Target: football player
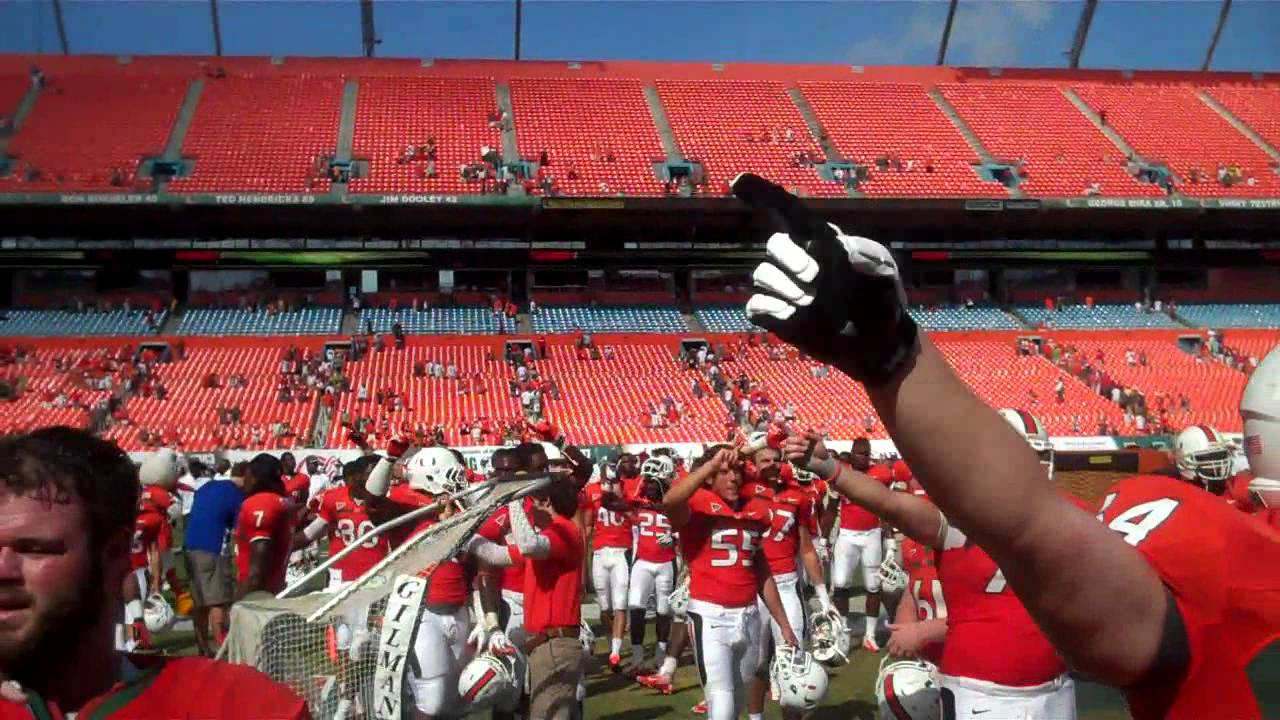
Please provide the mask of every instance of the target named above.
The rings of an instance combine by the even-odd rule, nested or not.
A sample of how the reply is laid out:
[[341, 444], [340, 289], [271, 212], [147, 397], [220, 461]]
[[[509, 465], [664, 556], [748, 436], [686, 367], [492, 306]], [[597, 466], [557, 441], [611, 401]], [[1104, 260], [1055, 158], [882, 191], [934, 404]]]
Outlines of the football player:
[[[734, 190], [762, 207], [778, 209], [791, 234], [777, 233], [768, 241], [769, 259], [755, 270], [754, 280], [761, 292], [750, 299], [747, 313], [754, 321], [862, 383], [896, 445], [932, 499], [950, 520], [997, 562], [1005, 579], [1065, 659], [1078, 671], [1125, 691], [1134, 720], [1227, 717], [1249, 720], [1280, 715], [1278, 699], [1250, 679], [1251, 665], [1280, 639], [1280, 548], [1276, 533], [1191, 484], [1166, 477], [1139, 476], [1120, 481], [1104, 497], [1096, 514], [1090, 514], [1046, 484], [1039, 457], [1016, 431], [963, 383], [909, 316], [896, 264], [884, 246], [817, 221], [790, 194], [756, 176], [741, 176]], [[1280, 415], [1274, 380], [1280, 358], [1274, 350], [1252, 378], [1243, 405], [1247, 454], [1265, 463], [1271, 419]], [[961, 600], [947, 584], [953, 622]], [[963, 464], [953, 461], [962, 450], [971, 460]]]
[[627, 673], [638, 677], [645, 665], [646, 610], [652, 598], [656, 610], [656, 637], [655, 664], [660, 667], [664, 662], [672, 621], [669, 597], [673, 590], [676, 573], [677, 537], [660, 505], [675, 476], [675, 467], [670, 457], [655, 454], [641, 465], [637, 493], [627, 499], [633, 505], [636, 530], [635, 557], [630, 573], [628, 598], [632, 657]]
[[[839, 531], [834, 543], [831, 565], [831, 579], [835, 592], [835, 604], [844, 617], [849, 617], [849, 603], [854, 581], [854, 575], [860, 564], [866, 596], [865, 630], [862, 645], [866, 649], [873, 652], [880, 650], [874, 636], [880, 609], [880, 588], [879, 567], [882, 561], [883, 526], [879, 518], [853, 503], [841, 501], [829, 505], [823, 527], [832, 527], [838, 506]], [[870, 457], [871, 448], [869, 440], [864, 437], [854, 440], [851, 451], [851, 462], [854, 469], [866, 473], [888, 486], [891, 481], [891, 472], [883, 465], [872, 465]]]
[[[764, 559], [778, 591], [790, 627], [802, 636], [805, 632], [806, 610], [802, 585], [799, 578], [797, 557], [803, 563], [807, 576], [815, 579], [814, 588], [823, 613], [836, 614], [824, 582], [821, 562], [812, 542], [810, 531], [815, 510], [813, 496], [797, 482], [792, 464], [781, 462], [781, 452], [773, 447], [765, 447], [752, 454], [747, 465], [755, 479], [764, 489], [758, 495], [769, 498], [772, 504], [772, 518], [761, 539]], [[760, 634], [759, 653], [759, 666], [750, 686], [747, 706], [749, 720], [761, 720], [769, 684], [769, 672], [776, 649], [784, 644], [781, 625], [768, 618], [768, 610], [763, 601], [757, 597], [759, 615], [767, 625]], [[799, 718], [802, 712], [783, 708], [783, 718]]]
[[593, 551], [590, 558], [591, 576], [597, 601], [600, 607], [602, 627], [610, 629], [610, 645], [609, 666], [615, 672], [621, 672], [621, 651], [627, 619], [626, 609], [630, 569], [628, 556], [632, 543], [632, 530], [633, 518], [625, 499], [627, 485], [639, 476], [638, 457], [625, 452], [618, 460], [614, 477], [601, 476], [599, 482], [587, 484], [580, 497], [580, 523], [589, 539]]
[[236, 554], [238, 573], [237, 601], [254, 592], [265, 591], [274, 595], [286, 587], [286, 572], [291, 549], [294, 541], [294, 518], [296, 510], [291, 501], [287, 498], [278, 459], [266, 453], [260, 453], [249, 462], [244, 488], [246, 497], [241, 506], [236, 528]]
[[[933, 547], [906, 536], [901, 543], [902, 564], [898, 570], [904, 573], [906, 589], [895, 614], [895, 623], [889, 626], [891, 635], [887, 649], [892, 657], [919, 657], [935, 666], [940, 663], [947, 629], [948, 608], [936, 564], [937, 553]], [[904, 491], [927, 500], [927, 495], [907, 470], [899, 471], [895, 464], [895, 480], [903, 485]], [[887, 558], [885, 563], [893, 563], [892, 558]]]
[[[992, 713], [999, 717], [1073, 718], [1075, 714], [1074, 686], [1062, 661], [1011, 590], [993, 560], [960, 531], [948, 525], [944, 516], [923, 497], [892, 491], [883, 482], [835, 461], [815, 434], [789, 437], [786, 447], [789, 457], [799, 460], [811, 453], [810, 469], [827, 478], [836, 492], [901, 529], [905, 535], [937, 551], [938, 577], [949, 593], [950, 611], [945, 631], [947, 639], [939, 659], [944, 700], [957, 718]], [[918, 653], [927, 638], [898, 637], [900, 649]]]
[[1174, 459], [1177, 472], [1182, 479], [1202, 487], [1215, 495], [1224, 495], [1228, 481], [1232, 474], [1233, 459], [1229, 445], [1219, 432], [1212, 426], [1200, 424], [1187, 427], [1176, 436], [1174, 443]]
[[772, 524], [770, 501], [761, 497], [748, 498], [742, 492], [742, 471], [737, 449], [720, 444], [706, 450], [693, 472], [673, 485], [664, 497], [663, 506], [675, 531], [680, 532], [680, 548], [690, 568], [691, 585], [688, 615], [693, 635], [693, 646], [711, 720], [733, 720], [744, 705], [746, 686], [758, 667], [758, 643], [762, 631], [756, 598], [761, 595], [771, 616], [779, 626], [783, 644], [799, 648], [799, 642], [785, 613], [776, 583], [762, 555], [760, 539]]

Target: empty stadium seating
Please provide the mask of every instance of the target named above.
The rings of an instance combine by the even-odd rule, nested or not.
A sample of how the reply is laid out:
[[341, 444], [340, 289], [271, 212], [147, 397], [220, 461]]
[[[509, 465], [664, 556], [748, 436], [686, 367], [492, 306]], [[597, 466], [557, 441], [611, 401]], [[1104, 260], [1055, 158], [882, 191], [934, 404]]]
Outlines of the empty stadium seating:
[[734, 305], [732, 306], [717, 306], [699, 307], [695, 309], [694, 314], [697, 319], [708, 332], [721, 333], [729, 333], [746, 332], [759, 329], [748, 318], [742, 305]]
[[0, 73], [0, 116], [12, 117], [31, 86], [28, 76], [16, 74]]
[[[821, 180], [815, 169], [795, 166], [794, 157], [802, 151], [821, 158], [824, 154], [808, 130], [804, 120], [782, 83], [763, 81], [675, 81], [658, 80], [656, 84], [678, 145], [686, 158], [703, 162], [713, 192], [720, 192], [722, 185], [747, 170], [763, 175], [789, 188], [797, 188], [806, 194], [818, 196], [844, 196], [846, 190], [838, 183]], [[788, 142], [779, 137], [769, 144], [760, 140], [764, 131], [775, 135], [792, 130], [793, 141]]]
[[[768, 361], [764, 348], [748, 348], [733, 361], [724, 363], [723, 370], [731, 379], [744, 372], [767, 392], [775, 409], [794, 402], [797, 409], [797, 425], [828, 431], [834, 438], [851, 439], [860, 435], [876, 438], [886, 437], [885, 431], [878, 421], [865, 390], [862, 385], [833, 369], [826, 378], [814, 378], [812, 369], [819, 366], [815, 363], [793, 359], [782, 361]], [[874, 429], [870, 434], [864, 431], [864, 419], [869, 416], [873, 419]]]
[[1079, 196], [1093, 183], [1098, 183], [1103, 193], [1115, 196], [1157, 196], [1165, 193], [1153, 184], [1139, 182], [1126, 172], [1124, 155], [1063, 94], [1058, 86], [1046, 84], [968, 83], [941, 85], [940, 90], [996, 159], [1008, 162], [1021, 161], [1026, 174], [1018, 188], [1030, 196]]
[[1022, 327], [1016, 318], [995, 307], [977, 305], [973, 307], [947, 307], [927, 308], [917, 307], [909, 308], [910, 315], [923, 330], [983, 330], [1016, 329]]
[[1022, 305], [1016, 307], [1016, 311], [1034, 327], [1093, 329], [1120, 328], [1171, 328], [1180, 326], [1165, 313], [1145, 312], [1127, 304], [1099, 304], [1091, 308], [1081, 305], [1073, 305], [1051, 311], [1042, 306]]
[[[1275, 196], [1280, 193], [1280, 178], [1272, 169], [1272, 160], [1196, 95], [1195, 88], [1181, 85], [1115, 85], [1075, 84], [1073, 88], [1093, 109], [1106, 111], [1107, 120], [1146, 160], [1167, 163], [1182, 181], [1177, 190], [1184, 194], [1197, 197], [1233, 196]], [[1238, 184], [1226, 188], [1215, 179], [1218, 166], [1239, 166], [1246, 176], [1256, 178], [1256, 185]], [[1196, 184], [1188, 181], [1192, 168], [1198, 169], [1204, 179]]]
[[1272, 333], [1239, 335], [1234, 333], [1225, 333], [1224, 338], [1224, 344], [1230, 349], [1242, 355], [1246, 358], [1252, 357], [1260, 360], [1280, 343], [1280, 333]]
[[[1096, 432], [1099, 417], [1105, 417], [1113, 428], [1119, 423], [1123, 414], [1119, 407], [1099, 395], [1040, 355], [1021, 356], [1016, 353], [1014, 344], [1008, 341], [935, 339], [935, 344], [960, 377], [991, 407], [1024, 409], [1039, 418], [1051, 435], [1092, 434]], [[1060, 377], [1064, 385], [1064, 402], [1058, 403], [1054, 394], [1055, 384]], [[1072, 429], [1078, 424], [1080, 429], [1078, 433]]]
[[109, 397], [109, 392], [83, 389], [72, 382], [69, 374], [57, 371], [53, 365], [54, 358], [61, 358], [74, 364], [84, 357], [98, 354], [100, 350], [38, 348], [31, 351], [31, 360], [18, 365], [0, 368], [0, 376], [15, 380], [19, 377], [26, 378], [26, 390], [18, 399], [5, 401], [0, 416], [0, 434], [29, 431], [40, 427], [52, 425], [67, 425], [73, 427], [85, 427], [90, 419], [89, 412], [79, 407], [58, 407], [48, 402], [49, 396], [61, 393], [90, 407], [97, 405]]
[[1280, 328], [1280, 304], [1256, 303], [1226, 304], [1221, 303], [1177, 305], [1177, 314], [1186, 321], [1197, 326], [1211, 328], [1235, 327], [1240, 328]]
[[[691, 391], [692, 381], [702, 375], [696, 371], [683, 369], [675, 360], [675, 347], [656, 345], [619, 345], [614, 360], [577, 361], [572, 346], [552, 346], [549, 359], [537, 363], [542, 376], [556, 379], [563, 400], [544, 402], [544, 410], [549, 419], [560, 427], [572, 442], [585, 444], [600, 443], [676, 442], [692, 437], [716, 439], [724, 437], [726, 409], [720, 400], [712, 397], [694, 398]], [[660, 403], [666, 396], [685, 404], [685, 415], [678, 423], [666, 428], [646, 429], [643, 414], [649, 403]]]
[[[524, 158], [536, 161], [545, 149], [551, 162], [545, 170], [552, 175], [560, 192], [572, 195], [603, 194], [602, 183], [611, 192], [623, 192], [629, 195], [654, 195], [662, 193], [662, 186], [655, 175], [652, 163], [665, 160], [665, 155], [639, 81], [623, 79], [516, 78], [509, 82], [520, 150]], [[614, 162], [606, 162], [603, 158], [608, 151], [614, 153]], [[569, 179], [567, 173], [572, 166], [577, 176], [576, 180]]]
[[[395, 322], [399, 322], [406, 334], [492, 334], [498, 331], [498, 323], [491, 309], [482, 307], [434, 307], [420, 312], [402, 307], [395, 311], [385, 308], [362, 308], [358, 324], [363, 331], [371, 321], [375, 332], [389, 332]], [[507, 325], [510, 330], [511, 323], [507, 320]]]
[[251, 312], [239, 309], [192, 308], [187, 310], [180, 319], [177, 332], [181, 335], [289, 335], [336, 334], [340, 328], [342, 309], [337, 307], [310, 307], [298, 310], [271, 314], [263, 311]]
[[1280, 148], [1280, 113], [1276, 112], [1280, 105], [1280, 87], [1259, 85], [1224, 85], [1205, 87], [1203, 90], [1227, 108], [1230, 112], [1256, 132], [1269, 144], [1274, 148]]
[[[1210, 423], [1223, 431], [1236, 432], [1240, 431], [1239, 402], [1246, 380], [1245, 374], [1209, 360], [1202, 361], [1183, 351], [1167, 338], [1155, 339], [1132, 338], [1119, 340], [1100, 336], [1096, 339], [1074, 339], [1070, 341], [1088, 358], [1093, 359], [1099, 349], [1104, 353], [1105, 363], [1104, 370], [1117, 383], [1137, 389], [1146, 396], [1149, 412], [1154, 413], [1154, 394], [1165, 393], [1175, 400], [1179, 393], [1186, 394], [1191, 400], [1191, 412], [1183, 412], [1170, 406], [1170, 419], [1176, 429], [1197, 422]], [[1128, 366], [1125, 361], [1125, 352], [1130, 349], [1147, 354], [1148, 366]]]
[[[370, 177], [351, 180], [349, 187], [352, 192], [423, 193], [463, 194], [480, 192], [479, 182], [465, 183], [460, 177], [460, 165], [480, 162], [480, 147], [487, 146], [502, 151], [500, 130], [488, 126], [488, 116], [497, 106], [494, 81], [487, 78], [363, 77], [359, 80], [354, 139], [354, 157], [369, 160]], [[437, 151], [437, 177], [423, 178], [426, 168], [426, 159], [401, 165], [398, 160], [408, 145], [422, 146], [431, 138], [435, 138]]]
[[0, 325], [0, 336], [94, 336], [153, 335], [163, 323], [167, 312], [163, 311], [156, 317], [154, 326], [148, 326], [142, 311], [80, 312], [49, 310], [14, 309], [0, 312]]
[[[188, 84], [185, 79], [162, 76], [59, 75], [39, 96], [34, 107], [8, 145], [8, 154], [18, 159], [12, 176], [0, 179], [0, 192], [131, 191], [135, 186], [134, 176], [143, 157], [159, 155], [163, 152]], [[39, 178], [28, 181], [23, 177], [29, 168], [39, 171]], [[112, 169], [119, 169], [121, 186], [112, 186]], [[150, 190], [150, 179], [146, 178], [141, 187]]]
[[677, 308], [656, 306], [617, 307], [549, 306], [540, 308], [530, 319], [534, 333], [568, 333], [580, 330], [595, 332], [687, 332], [687, 324]]
[[183, 147], [183, 154], [196, 160], [193, 175], [170, 182], [169, 189], [174, 192], [236, 191], [262, 193], [326, 193], [331, 186], [316, 158], [335, 154], [343, 88], [342, 79], [327, 77], [231, 77], [207, 80]]
[[[141, 449], [138, 439], [138, 428], [176, 433], [184, 451], [210, 451], [216, 446], [218, 435], [233, 432], [233, 427], [219, 425], [217, 408], [235, 406], [242, 410], [239, 432], [243, 432], [247, 444], [250, 428], [260, 428], [264, 439], [261, 447], [278, 445], [267, 429], [274, 422], [287, 422], [296, 434], [298, 444], [309, 447], [317, 399], [314, 392], [307, 402], [278, 403], [279, 366], [282, 350], [279, 346], [216, 348], [188, 347], [186, 360], [157, 366], [156, 374], [168, 390], [167, 400], [134, 395], [125, 406], [133, 425], [116, 425], [106, 435], [128, 450]], [[244, 375], [249, 385], [243, 388], [225, 388], [226, 377], [235, 373]], [[210, 373], [216, 373], [223, 383], [224, 387], [208, 389], [201, 386], [201, 380]]]
[[[982, 181], [972, 167], [981, 161], [957, 129], [943, 113], [921, 85], [893, 83], [801, 82], [800, 87], [820, 123], [840, 153], [857, 163], [870, 168], [868, 179], [857, 186], [860, 191], [871, 196], [951, 196], [1008, 197], [1008, 191], [1000, 183]], [[875, 168], [876, 158], [890, 156], [912, 162], [913, 172], [881, 171]], [[933, 173], [925, 172], [926, 164], [933, 166]]]

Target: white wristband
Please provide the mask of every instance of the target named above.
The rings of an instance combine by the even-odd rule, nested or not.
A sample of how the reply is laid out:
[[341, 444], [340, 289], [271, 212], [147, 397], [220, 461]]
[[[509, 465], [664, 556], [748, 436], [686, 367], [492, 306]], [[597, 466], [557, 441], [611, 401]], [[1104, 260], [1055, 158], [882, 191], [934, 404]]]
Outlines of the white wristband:
[[500, 623], [498, 614], [495, 612], [486, 612], [484, 615], [484, 625], [486, 630], [493, 631], [500, 628]]

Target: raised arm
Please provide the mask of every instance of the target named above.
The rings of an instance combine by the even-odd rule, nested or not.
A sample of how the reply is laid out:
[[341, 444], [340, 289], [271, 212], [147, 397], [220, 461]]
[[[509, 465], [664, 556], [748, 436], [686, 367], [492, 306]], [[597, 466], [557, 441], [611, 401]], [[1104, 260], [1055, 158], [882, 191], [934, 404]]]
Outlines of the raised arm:
[[[756, 322], [864, 384], [880, 416], [916, 476], [946, 517], [988, 552], [1001, 567], [1007, 580], [1058, 650], [1074, 667], [1110, 684], [1124, 686], [1142, 679], [1167, 657], [1161, 654], [1169, 602], [1160, 580], [1135, 549], [1053, 490], [1030, 447], [991, 409], [982, 403], [954, 374], [910, 317], [896, 263], [886, 248], [869, 239], [847, 235], [813, 216], [794, 196], [756, 176], [744, 175], [734, 181], [734, 194], [784, 220], [790, 234], [776, 233], [768, 240], [768, 260], [756, 268], [753, 278], [759, 291], [748, 303], [747, 313]], [[955, 462], [962, 453], [969, 461]]]
[[710, 461], [706, 462], [672, 485], [662, 499], [662, 510], [670, 520], [673, 531], [678, 531], [688, 523], [690, 516], [688, 502], [699, 488], [721, 468], [735, 460], [737, 451], [729, 449], [721, 449]]

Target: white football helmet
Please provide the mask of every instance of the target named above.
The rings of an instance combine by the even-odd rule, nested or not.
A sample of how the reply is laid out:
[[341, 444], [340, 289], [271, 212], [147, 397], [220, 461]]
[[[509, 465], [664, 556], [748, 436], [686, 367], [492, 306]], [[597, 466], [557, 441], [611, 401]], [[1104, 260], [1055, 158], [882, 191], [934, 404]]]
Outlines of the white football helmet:
[[805, 711], [814, 709], [825, 697], [828, 689], [829, 679], [826, 671], [809, 652], [799, 648], [784, 646], [777, 648], [771, 668], [771, 679], [779, 692], [778, 702], [784, 710], [794, 710]]
[[817, 474], [805, 469], [795, 467], [793, 468], [795, 480], [798, 484], [806, 486], [812, 484], [817, 478]]
[[908, 581], [908, 576], [891, 553], [886, 555], [877, 571], [881, 582], [881, 590], [887, 593], [893, 593], [905, 588]]
[[940, 720], [940, 683], [936, 667], [927, 661], [896, 659], [886, 655], [881, 662], [875, 688], [880, 720]]
[[649, 457], [641, 466], [640, 473], [642, 478], [656, 482], [664, 492], [670, 487], [671, 482], [675, 476], [675, 466], [670, 457], [658, 455]]
[[1201, 424], [1187, 427], [1176, 436], [1174, 443], [1175, 463], [1181, 478], [1199, 484], [1215, 494], [1221, 494], [1225, 489], [1225, 484], [1232, 474], [1232, 454], [1227, 442], [1215, 428]]
[[809, 624], [809, 646], [814, 658], [823, 664], [838, 665], [848, 662], [850, 647], [849, 633], [845, 620], [838, 613], [819, 611], [810, 616]]
[[1018, 409], [1003, 408], [997, 412], [1021, 435], [1025, 438], [1039, 456], [1041, 464], [1046, 467], [1048, 478], [1052, 481], [1054, 474], [1054, 451], [1048, 434], [1042, 422], [1037, 418], [1028, 412]]
[[458, 682], [458, 692], [470, 712], [492, 707], [509, 711], [516, 706], [523, 691], [526, 673], [526, 663], [522, 654], [517, 650], [510, 655], [497, 655], [487, 651], [478, 655], [462, 669]]
[[165, 598], [159, 594], [153, 594], [146, 599], [143, 612], [143, 619], [148, 632], [155, 634], [166, 631], [171, 628], [175, 621], [175, 613]]
[[669, 602], [671, 610], [676, 617], [683, 617], [686, 615], [690, 597], [689, 592], [689, 577], [686, 575], [669, 596]]
[[465, 487], [465, 470], [450, 450], [440, 447], [426, 447], [415, 452], [405, 461], [404, 472], [407, 484], [414, 489], [434, 495], [438, 495], [456, 491], [455, 488]]
[[1240, 409], [1243, 422], [1244, 448], [1252, 477], [1249, 488], [1261, 504], [1270, 507], [1275, 506], [1275, 502], [1267, 502], [1267, 495], [1280, 492], [1280, 431], [1280, 345], [1266, 355], [1252, 373], [1243, 393]]

